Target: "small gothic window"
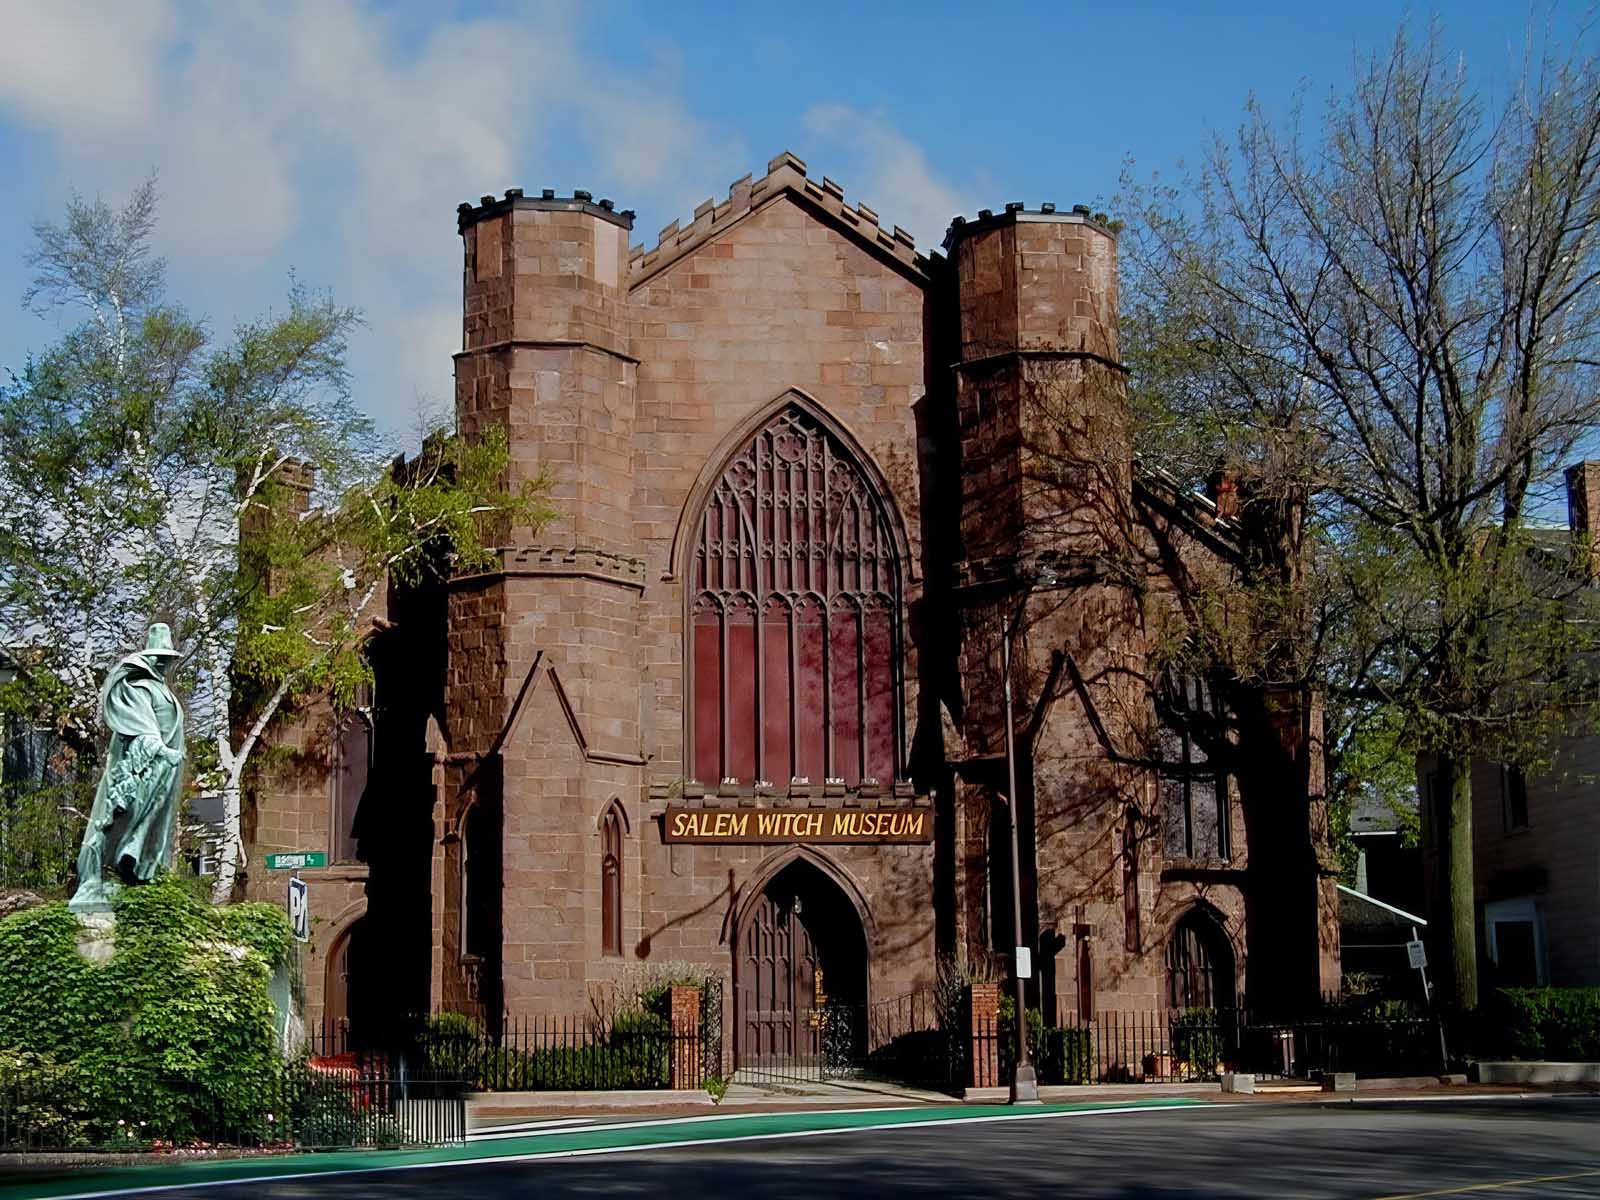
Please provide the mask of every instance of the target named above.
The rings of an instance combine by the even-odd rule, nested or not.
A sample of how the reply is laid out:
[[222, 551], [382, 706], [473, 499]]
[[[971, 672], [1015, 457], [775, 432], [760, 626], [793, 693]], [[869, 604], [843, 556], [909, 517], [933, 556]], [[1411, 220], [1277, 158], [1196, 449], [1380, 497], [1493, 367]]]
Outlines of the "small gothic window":
[[622, 955], [622, 867], [623, 835], [621, 819], [615, 806], [607, 810], [602, 822], [601, 905], [602, 935], [602, 950], [605, 955], [618, 956]]
[[358, 710], [346, 715], [338, 727], [334, 743], [332, 854], [335, 862], [352, 863], [360, 860], [356, 826], [360, 804], [367, 788], [372, 760], [373, 727], [366, 711]]
[[1090, 937], [1080, 936], [1077, 940], [1077, 962], [1078, 1020], [1082, 1023], [1091, 1022], [1094, 1018], [1093, 959]]
[[1138, 812], [1130, 807], [1125, 816], [1122, 839], [1123, 892], [1125, 925], [1125, 949], [1138, 952], [1141, 941], [1138, 834]]
[[1190, 676], [1174, 676], [1164, 680], [1156, 695], [1158, 763], [1163, 852], [1168, 859], [1226, 860], [1231, 854], [1227, 779], [1212, 760], [1211, 749], [1216, 746], [1221, 726], [1215, 692], [1204, 680]]
[[805, 410], [791, 405], [768, 421], [726, 464], [701, 514], [692, 552], [687, 660], [691, 714], [689, 752], [693, 775], [709, 783], [732, 777], [741, 781], [841, 778], [852, 787], [868, 776], [886, 784], [898, 777], [901, 758], [900, 566], [885, 502], [848, 448]]

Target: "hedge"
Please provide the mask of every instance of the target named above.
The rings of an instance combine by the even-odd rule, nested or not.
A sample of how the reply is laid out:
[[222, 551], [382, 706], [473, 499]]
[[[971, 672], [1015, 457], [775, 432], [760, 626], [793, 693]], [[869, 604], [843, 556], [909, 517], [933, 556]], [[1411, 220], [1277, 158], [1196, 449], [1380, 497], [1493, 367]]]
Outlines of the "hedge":
[[1600, 987], [1579, 988], [1497, 988], [1484, 1010], [1485, 1019], [1480, 1027], [1480, 1055], [1550, 1061], [1600, 1061]]

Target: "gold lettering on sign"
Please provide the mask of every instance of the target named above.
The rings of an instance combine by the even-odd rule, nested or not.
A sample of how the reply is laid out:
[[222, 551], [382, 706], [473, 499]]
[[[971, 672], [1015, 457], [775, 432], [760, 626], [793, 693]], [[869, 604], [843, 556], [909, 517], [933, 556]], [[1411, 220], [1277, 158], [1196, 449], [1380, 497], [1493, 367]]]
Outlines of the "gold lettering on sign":
[[662, 820], [662, 838], [666, 843], [727, 844], [903, 844], [931, 842], [933, 833], [931, 814], [926, 808], [842, 809], [698, 809], [669, 806]]

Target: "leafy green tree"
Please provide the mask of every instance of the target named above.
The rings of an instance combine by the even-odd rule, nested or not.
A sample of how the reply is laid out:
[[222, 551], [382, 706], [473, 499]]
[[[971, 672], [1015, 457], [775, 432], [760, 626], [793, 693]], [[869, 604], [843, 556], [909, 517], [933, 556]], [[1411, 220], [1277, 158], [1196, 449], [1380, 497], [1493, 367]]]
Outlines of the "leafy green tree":
[[[1470, 774], [1474, 757], [1533, 764], [1592, 710], [1593, 596], [1572, 547], [1539, 532], [1537, 516], [1561, 494], [1560, 470], [1600, 427], [1600, 96], [1592, 57], [1534, 61], [1502, 109], [1491, 114], [1436, 31], [1419, 45], [1402, 30], [1389, 52], [1360, 63], [1351, 90], [1330, 100], [1315, 134], [1307, 135], [1299, 113], [1282, 125], [1252, 101], [1233, 140], [1217, 139], [1182, 193], [1154, 186], [1133, 192], [1127, 214], [1136, 233], [1124, 243], [1137, 410], [1145, 454], [1190, 480], [1223, 466], [1241, 478], [1241, 526], [1259, 529], [1289, 569], [1266, 578], [1244, 628], [1264, 667], [1302, 675], [1327, 687], [1351, 724], [1335, 743], [1365, 721], [1391, 727], [1388, 744], [1438, 757], [1443, 796], [1441, 923], [1449, 934], [1455, 1002], [1472, 1007], [1477, 997]], [[1284, 648], [1271, 668], [1260, 648]]]
[[[214, 900], [229, 899], [243, 861], [239, 810], [246, 770], [284, 706], [319, 698], [347, 705], [367, 673], [362, 644], [385, 584], [480, 566], [493, 559], [492, 537], [507, 527], [536, 526], [548, 516], [543, 480], [507, 488], [505, 438], [433, 438], [414, 463], [397, 464], [349, 395], [344, 357], [358, 314], [293, 283], [283, 311], [239, 325], [225, 341], [165, 295], [165, 264], [150, 251], [157, 195], [151, 180], [119, 211], [74, 197], [61, 224], [39, 223], [30, 306], [83, 318], [0, 390], [0, 499], [11, 520], [0, 536], [0, 638], [32, 648], [34, 675], [61, 680], [58, 725], [94, 737], [97, 680], [116, 655], [140, 644], [151, 619], [168, 620], [184, 653], [176, 679], [186, 689], [195, 784], [222, 799], [225, 830]], [[291, 494], [312, 480], [314, 513], [285, 515]], [[242, 559], [240, 524], [252, 532]]]

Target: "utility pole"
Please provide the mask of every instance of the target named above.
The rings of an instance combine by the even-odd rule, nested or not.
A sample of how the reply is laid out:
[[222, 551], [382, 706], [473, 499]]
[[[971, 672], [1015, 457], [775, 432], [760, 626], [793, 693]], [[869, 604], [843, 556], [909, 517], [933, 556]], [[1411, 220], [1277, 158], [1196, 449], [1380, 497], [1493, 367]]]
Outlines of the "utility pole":
[[1014, 935], [1014, 958], [1017, 1053], [1010, 1097], [1012, 1103], [1039, 1103], [1036, 1073], [1029, 1054], [1026, 1014], [1026, 980], [1031, 974], [1031, 955], [1023, 940], [1019, 827], [1019, 808], [1016, 776], [1010, 652], [1011, 624], [1009, 616], [1002, 616], [1002, 662], [1007, 783], [1007, 801], [1010, 819], [1011, 868]]

